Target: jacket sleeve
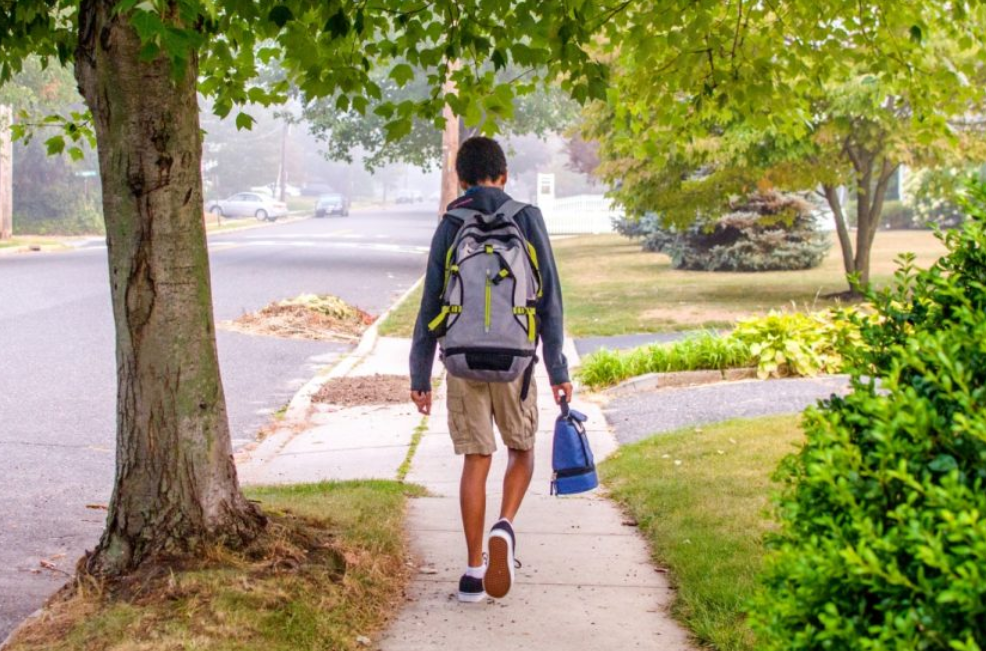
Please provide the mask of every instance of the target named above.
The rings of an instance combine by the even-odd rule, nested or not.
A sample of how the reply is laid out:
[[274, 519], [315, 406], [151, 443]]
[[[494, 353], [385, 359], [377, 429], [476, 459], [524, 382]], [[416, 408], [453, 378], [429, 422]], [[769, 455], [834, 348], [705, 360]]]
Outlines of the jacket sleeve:
[[537, 313], [541, 321], [541, 334], [544, 360], [551, 384], [559, 385], [570, 381], [567, 361], [562, 351], [564, 342], [563, 306], [559, 276], [543, 216], [538, 208], [531, 206], [526, 209], [528, 228], [528, 238], [536, 251], [542, 280], [542, 296], [538, 303]]
[[441, 295], [444, 283], [444, 268], [446, 252], [452, 244], [457, 227], [446, 217], [439, 225], [434, 234], [430, 249], [420, 307], [414, 330], [411, 351], [409, 360], [412, 391], [432, 391], [431, 378], [437, 344], [437, 340], [428, 329], [428, 325], [441, 311]]

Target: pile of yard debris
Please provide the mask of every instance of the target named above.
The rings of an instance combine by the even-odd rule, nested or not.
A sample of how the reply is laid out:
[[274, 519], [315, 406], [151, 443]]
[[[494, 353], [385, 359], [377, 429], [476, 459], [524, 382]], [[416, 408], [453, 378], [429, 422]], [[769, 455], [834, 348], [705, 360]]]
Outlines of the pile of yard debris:
[[371, 376], [350, 376], [333, 379], [324, 384], [312, 398], [313, 402], [336, 405], [344, 407], [383, 404], [396, 404], [409, 402], [409, 392], [410, 380], [408, 376], [375, 374]]
[[335, 296], [304, 294], [294, 298], [269, 304], [257, 312], [248, 313], [233, 321], [223, 322], [219, 325], [225, 329], [242, 333], [324, 341], [357, 341], [369, 325], [373, 323], [375, 317]]

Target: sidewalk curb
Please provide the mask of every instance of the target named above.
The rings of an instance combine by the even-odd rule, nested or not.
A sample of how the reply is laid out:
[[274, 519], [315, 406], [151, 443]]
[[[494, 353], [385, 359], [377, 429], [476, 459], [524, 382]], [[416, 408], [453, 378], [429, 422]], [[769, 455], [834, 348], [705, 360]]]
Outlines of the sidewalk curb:
[[593, 393], [600, 396], [613, 397], [623, 397], [656, 390], [753, 381], [758, 382], [768, 382], [776, 380], [806, 380], [833, 377], [849, 377], [842, 374], [821, 374], [812, 377], [787, 375], [762, 379], [758, 377], [756, 367], [743, 367], [723, 370], [707, 370], [661, 373], [651, 373], [626, 380], [618, 384]]
[[351, 352], [347, 354], [327, 370], [323, 369], [298, 390], [288, 404], [283, 420], [272, 434], [259, 443], [252, 451], [238, 470], [241, 478], [253, 468], [263, 466], [279, 454], [283, 448], [305, 428], [311, 410], [312, 398], [327, 382], [348, 375], [373, 352], [379, 338], [379, 325], [400, 305], [411, 295], [424, 280], [423, 275], [380, 315], [363, 334], [357, 347]]

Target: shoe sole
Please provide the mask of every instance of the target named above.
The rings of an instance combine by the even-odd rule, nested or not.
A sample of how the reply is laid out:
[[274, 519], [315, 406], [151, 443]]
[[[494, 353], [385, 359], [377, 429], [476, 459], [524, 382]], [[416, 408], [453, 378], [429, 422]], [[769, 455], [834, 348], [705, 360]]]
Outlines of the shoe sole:
[[484, 601], [487, 597], [487, 593], [465, 593], [460, 591], [458, 594], [458, 601], [464, 603], [478, 603]]
[[507, 595], [511, 589], [514, 577], [514, 570], [512, 560], [512, 543], [508, 533], [495, 531], [490, 534], [488, 542], [489, 556], [489, 564], [484, 579], [484, 589], [489, 596], [499, 599]]

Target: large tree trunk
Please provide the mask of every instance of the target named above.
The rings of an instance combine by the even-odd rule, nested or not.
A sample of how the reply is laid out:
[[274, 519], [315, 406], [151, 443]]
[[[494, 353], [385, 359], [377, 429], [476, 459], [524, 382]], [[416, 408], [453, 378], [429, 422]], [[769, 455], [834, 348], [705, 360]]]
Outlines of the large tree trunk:
[[191, 552], [206, 542], [219, 540], [235, 544], [253, 538], [265, 523], [262, 514], [241, 495], [236, 477], [215, 342], [209, 268], [202, 213], [201, 142], [196, 91], [197, 59], [189, 60], [177, 81], [166, 57], [140, 62], [140, 40], [125, 16], [112, 13], [113, 0], [84, 0], [81, 5], [76, 71], [80, 89], [94, 117], [102, 183], [116, 339], [118, 376], [116, 476], [106, 528], [87, 565], [91, 573], [122, 574], [151, 558]]

